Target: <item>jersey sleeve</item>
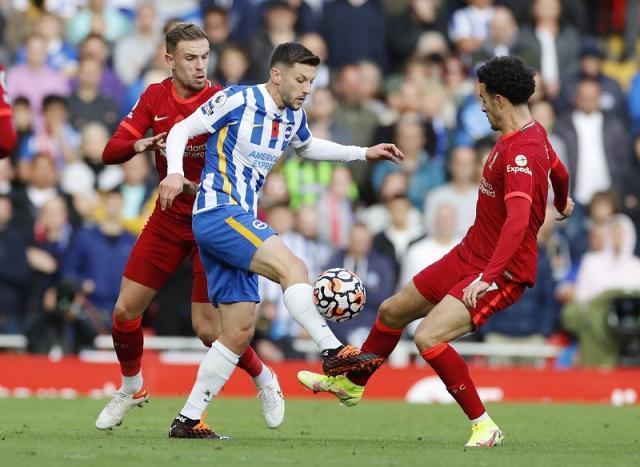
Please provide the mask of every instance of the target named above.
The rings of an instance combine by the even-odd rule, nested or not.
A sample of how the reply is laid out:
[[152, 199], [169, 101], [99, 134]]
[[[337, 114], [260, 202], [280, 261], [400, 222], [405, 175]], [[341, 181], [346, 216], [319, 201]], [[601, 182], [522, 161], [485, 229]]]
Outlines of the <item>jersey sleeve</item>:
[[195, 112], [206, 127], [209, 133], [214, 133], [223, 127], [228, 124], [240, 124], [241, 121], [233, 122], [234, 111], [246, 104], [246, 100], [244, 91], [231, 88], [226, 88], [213, 96], [206, 102], [199, 107]]
[[504, 201], [514, 197], [522, 197], [532, 202], [533, 191], [534, 187], [534, 171], [531, 166], [542, 149], [535, 144], [529, 143], [525, 143], [511, 148], [503, 161], [504, 191]]
[[0, 158], [5, 157], [11, 153], [15, 149], [17, 142], [17, 137], [13, 122], [12, 114], [13, 114], [9, 96], [6, 91], [7, 88], [4, 69], [0, 63]]
[[310, 143], [312, 139], [312, 135], [308, 125], [306, 113], [302, 108], [302, 115], [301, 122], [297, 130], [292, 139], [290, 144], [296, 149], [300, 148]]
[[137, 139], [143, 138], [148, 129], [152, 127], [153, 117], [153, 112], [150, 103], [150, 90], [146, 89], [142, 94], [134, 106], [124, 119], [121, 121], [120, 126], [125, 129]]

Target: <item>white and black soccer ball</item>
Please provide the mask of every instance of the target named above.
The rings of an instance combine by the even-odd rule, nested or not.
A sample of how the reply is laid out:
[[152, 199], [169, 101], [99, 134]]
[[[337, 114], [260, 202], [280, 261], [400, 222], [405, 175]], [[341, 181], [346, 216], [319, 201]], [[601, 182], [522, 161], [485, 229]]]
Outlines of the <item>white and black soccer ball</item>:
[[347, 321], [358, 315], [362, 310], [365, 304], [366, 296], [364, 285], [358, 276], [351, 271], [341, 268], [333, 268], [325, 271], [319, 275], [314, 284], [314, 302], [320, 314], [329, 320], [340, 322]]

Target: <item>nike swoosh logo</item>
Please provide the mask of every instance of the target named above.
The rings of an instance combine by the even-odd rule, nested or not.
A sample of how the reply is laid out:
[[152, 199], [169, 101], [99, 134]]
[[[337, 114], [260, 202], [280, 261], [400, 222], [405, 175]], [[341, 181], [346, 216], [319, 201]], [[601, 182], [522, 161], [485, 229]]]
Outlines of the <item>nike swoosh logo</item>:
[[264, 125], [262, 124], [254, 124], [253, 123], [252, 128], [256, 128], [261, 127]]
[[164, 120], [168, 118], [168, 116], [160, 117], [157, 115], [155, 116], [154, 117], [154, 121], [160, 121]]
[[240, 122], [236, 120], [234, 121], [232, 121], [227, 124], [227, 126], [237, 125]]

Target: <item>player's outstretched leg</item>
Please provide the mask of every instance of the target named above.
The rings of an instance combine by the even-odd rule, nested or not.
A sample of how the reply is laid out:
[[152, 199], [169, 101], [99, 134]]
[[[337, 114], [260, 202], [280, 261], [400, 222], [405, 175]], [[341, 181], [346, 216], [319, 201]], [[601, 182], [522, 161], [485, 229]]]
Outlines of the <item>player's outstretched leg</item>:
[[[256, 385], [264, 419], [266, 424], [270, 428], [276, 428], [283, 423], [285, 412], [285, 402], [277, 377], [273, 371], [264, 364], [250, 345], [240, 357], [237, 366], [247, 372]], [[193, 276], [192, 305], [192, 325], [196, 334], [206, 346], [210, 347], [220, 333], [219, 312], [209, 303], [206, 282], [206, 275], [202, 272], [196, 271]], [[198, 255], [197, 261], [201, 260]]]
[[120, 425], [128, 412], [136, 406], [141, 407], [148, 401], [149, 395], [144, 385], [141, 369], [141, 360], [143, 352], [142, 314], [157, 291], [123, 277], [121, 291], [114, 309], [112, 334], [116, 353], [120, 364], [122, 376], [122, 383], [120, 388], [101, 412], [96, 420], [95, 425], [98, 429], [106, 430]]
[[363, 352], [352, 346], [345, 346], [337, 339], [323, 318], [318, 312], [313, 301], [313, 288], [309, 282], [308, 273], [305, 263], [291, 252], [277, 235], [273, 235], [264, 241], [257, 249], [251, 261], [249, 270], [279, 283], [283, 289], [285, 305], [295, 321], [304, 328], [321, 349], [323, 362], [323, 370], [328, 375], [334, 376], [352, 371], [371, 373], [383, 363], [383, 358], [372, 353]]
[[221, 333], [217, 340], [213, 343], [199, 367], [197, 377], [186, 403], [176, 418], [172, 422], [169, 432], [169, 437], [178, 438], [191, 438], [224, 439], [213, 431], [204, 421], [205, 416], [208, 405], [219, 392], [235, 370], [241, 355], [245, 352], [253, 335], [255, 315], [255, 302], [236, 302], [229, 304], [220, 304]]
[[447, 343], [469, 332], [473, 329], [469, 312], [461, 301], [448, 294], [431, 312], [422, 322], [416, 330], [415, 341], [422, 357], [427, 361], [444, 383], [448, 391], [460, 406], [468, 417], [472, 426], [472, 434], [466, 445], [468, 447], [490, 447], [502, 444], [505, 436], [489, 416], [479, 397], [477, 390], [470, 376], [468, 367], [464, 359]]
[[[362, 347], [362, 352], [366, 354], [370, 353], [378, 355], [385, 361], [398, 344], [405, 326], [412, 321], [425, 315], [433, 307], [416, 289], [411, 281], [399, 292], [382, 303], [376, 321]], [[328, 392], [334, 394], [339, 400], [342, 405], [352, 407], [359, 403], [363, 395], [365, 386], [374, 372], [349, 372], [345, 375], [327, 376], [306, 371], [298, 372], [298, 380], [307, 388], [316, 392]]]

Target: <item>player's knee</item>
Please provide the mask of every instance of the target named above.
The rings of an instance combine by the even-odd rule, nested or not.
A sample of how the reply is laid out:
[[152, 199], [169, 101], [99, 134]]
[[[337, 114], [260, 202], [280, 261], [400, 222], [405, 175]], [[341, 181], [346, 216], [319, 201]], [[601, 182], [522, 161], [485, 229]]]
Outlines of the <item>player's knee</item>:
[[199, 332], [195, 330], [197, 336], [206, 347], [211, 347], [212, 343], [216, 340], [217, 336], [218, 335], [212, 335], [208, 334], [205, 332]]
[[378, 318], [384, 325], [394, 329], [398, 329], [403, 328], [407, 324], [401, 308], [395, 304], [393, 297], [390, 297], [382, 302], [379, 308], [378, 314]]
[[132, 320], [136, 319], [142, 315], [144, 310], [141, 311], [129, 305], [122, 299], [118, 299], [114, 307], [114, 317], [121, 321], [125, 321]]
[[299, 258], [294, 256], [290, 261], [287, 261], [287, 263], [283, 269], [283, 273], [284, 277], [282, 278], [281, 283], [285, 289], [290, 285], [298, 283], [306, 283], [309, 279], [308, 274], [308, 270], [306, 264]]
[[414, 336], [414, 341], [419, 351], [422, 351], [433, 347], [443, 342], [443, 337], [434, 332], [427, 326], [419, 326]]

